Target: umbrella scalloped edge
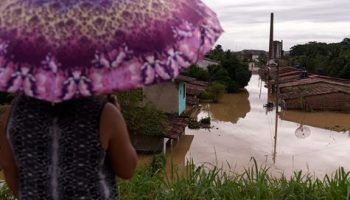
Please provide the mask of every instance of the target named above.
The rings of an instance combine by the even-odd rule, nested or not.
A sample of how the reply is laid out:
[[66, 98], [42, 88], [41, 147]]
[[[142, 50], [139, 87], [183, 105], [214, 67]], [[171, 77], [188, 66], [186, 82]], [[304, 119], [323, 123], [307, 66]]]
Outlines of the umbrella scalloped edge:
[[191, 26], [187, 21], [183, 20], [181, 25], [173, 27], [173, 32], [176, 42], [170, 46], [166, 47], [163, 51], [149, 52], [142, 54], [134, 54], [133, 49], [129, 48], [127, 44], [120, 45], [105, 52], [96, 51], [94, 58], [91, 61], [91, 65], [84, 68], [79, 67], [63, 68], [55, 56], [49, 53], [39, 66], [34, 66], [21, 62], [17, 62], [5, 56], [11, 41], [0, 40], [0, 90], [5, 92], [26, 94], [24, 95], [51, 102], [60, 102], [72, 99], [96, 95], [107, 94], [112, 92], [123, 91], [174, 79], [178, 74], [192, 64], [203, 58], [206, 53], [210, 50], [222, 33], [222, 29], [215, 15], [211, 14], [200, 22], [196, 27]]

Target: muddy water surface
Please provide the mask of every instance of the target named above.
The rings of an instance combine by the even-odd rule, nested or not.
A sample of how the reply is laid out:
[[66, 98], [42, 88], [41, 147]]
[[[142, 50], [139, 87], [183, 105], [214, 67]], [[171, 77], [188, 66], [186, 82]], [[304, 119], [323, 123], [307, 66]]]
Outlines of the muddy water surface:
[[[226, 94], [221, 104], [204, 104], [198, 118], [201, 118], [209, 116], [213, 119], [212, 124], [214, 128], [210, 130], [194, 130], [186, 129], [186, 136], [182, 145], [182, 139], [172, 152], [173, 157], [184, 157], [181, 162], [185, 159], [191, 159], [197, 164], [209, 163], [221, 166], [226, 170], [241, 171], [246, 167], [252, 164], [249, 158], [253, 157], [257, 160], [259, 164], [270, 167], [272, 173], [277, 174], [282, 172], [289, 175], [295, 170], [301, 170], [309, 172], [320, 177], [327, 173], [333, 173], [338, 167], [342, 166], [350, 171], [350, 114], [326, 112], [318, 113], [310, 113], [295, 111], [283, 111], [279, 117], [278, 136], [275, 142], [274, 138], [275, 116], [275, 111], [272, 110], [268, 111], [262, 106], [267, 103], [268, 96], [266, 88], [260, 87], [259, 77], [255, 74], [246, 88], [248, 90], [238, 94]], [[295, 132], [302, 125], [304, 132]], [[273, 147], [276, 141], [276, 149]], [[187, 137], [191, 137], [190, 142]], [[273, 162], [275, 154], [275, 163]]]

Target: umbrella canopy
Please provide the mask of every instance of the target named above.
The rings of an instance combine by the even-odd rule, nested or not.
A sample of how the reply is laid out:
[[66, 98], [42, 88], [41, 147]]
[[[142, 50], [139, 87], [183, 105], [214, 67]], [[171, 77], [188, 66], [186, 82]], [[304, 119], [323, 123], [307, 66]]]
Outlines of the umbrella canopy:
[[13, 93], [21, 93], [35, 98], [52, 102], [59, 102], [71, 99], [131, 89], [157, 83], [175, 78], [182, 70], [203, 57], [212, 47], [221, 34], [222, 30], [215, 13], [198, 0], [1, 0], [0, 9], [0, 90]]

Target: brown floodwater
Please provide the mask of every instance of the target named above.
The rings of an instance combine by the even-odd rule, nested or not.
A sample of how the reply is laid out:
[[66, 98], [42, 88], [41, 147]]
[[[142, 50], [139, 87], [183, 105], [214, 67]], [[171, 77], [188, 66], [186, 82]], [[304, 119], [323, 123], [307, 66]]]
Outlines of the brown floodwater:
[[176, 160], [172, 162], [184, 165], [185, 160], [191, 160], [198, 165], [206, 164], [219, 166], [228, 171], [241, 172], [247, 167], [252, 165], [251, 157], [255, 158], [259, 165], [270, 167], [270, 172], [277, 175], [283, 173], [290, 176], [294, 170], [302, 170], [321, 178], [325, 173], [332, 173], [341, 166], [350, 171], [350, 114], [330, 112], [315, 112], [311, 113], [298, 111], [284, 111], [279, 114], [278, 131], [277, 140], [274, 140], [275, 120], [275, 110], [267, 110], [263, 106], [268, 100], [268, 93], [266, 88], [259, 86], [264, 85], [255, 74], [244, 92], [236, 94], [226, 94], [220, 104], [203, 104], [201, 111], [198, 116], [199, 119], [209, 116], [212, 118], [212, 130], [194, 130], [186, 129], [185, 135], [170, 153], [170, 157]]

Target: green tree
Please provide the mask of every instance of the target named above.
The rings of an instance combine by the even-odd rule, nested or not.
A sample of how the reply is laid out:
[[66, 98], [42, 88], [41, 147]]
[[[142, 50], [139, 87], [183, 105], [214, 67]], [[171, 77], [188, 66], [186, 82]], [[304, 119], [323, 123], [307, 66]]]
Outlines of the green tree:
[[[213, 50], [211, 50], [207, 56], [209, 58], [217, 61], [221, 64], [208, 66], [207, 71], [200, 68], [194, 65], [189, 68], [185, 73], [185, 75], [196, 78], [196, 79], [211, 82], [209, 83], [215, 82], [219, 83], [225, 86], [227, 92], [231, 93], [238, 92], [242, 88], [248, 85], [251, 77], [251, 73], [248, 68], [248, 63], [241, 59], [233, 52], [229, 50], [225, 51], [223, 50], [221, 45], [217, 45]], [[201, 96], [208, 96], [208, 94], [205, 94]]]
[[210, 53], [206, 56], [209, 58], [214, 60], [221, 61], [223, 59], [224, 51], [222, 48], [222, 45], [217, 45], [214, 49], [210, 51]]
[[184, 75], [192, 77], [197, 79], [198, 80], [205, 81], [209, 81], [210, 77], [208, 71], [201, 68], [196, 65], [192, 65], [189, 69], [184, 72]]
[[293, 65], [298, 66], [302, 68], [306, 68], [309, 72], [314, 73], [319, 73], [330, 76], [342, 78], [349, 78], [350, 49], [350, 38], [345, 38], [342, 42], [329, 44], [324, 43], [312, 42], [302, 45], [297, 45], [291, 48], [290, 56], [290, 60]]
[[226, 89], [224, 84], [217, 82], [213, 82], [211, 83], [210, 83], [207, 89], [204, 93], [201, 94], [200, 98], [213, 101], [213, 102], [218, 103], [225, 93]]

